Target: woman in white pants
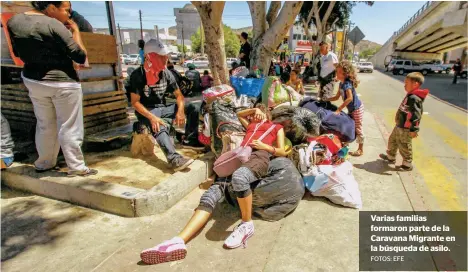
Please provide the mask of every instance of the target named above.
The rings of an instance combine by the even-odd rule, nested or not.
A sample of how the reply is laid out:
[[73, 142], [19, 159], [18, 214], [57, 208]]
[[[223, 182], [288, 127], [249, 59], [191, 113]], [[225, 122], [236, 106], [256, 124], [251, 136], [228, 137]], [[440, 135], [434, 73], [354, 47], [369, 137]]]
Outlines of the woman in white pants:
[[84, 133], [81, 86], [73, 62], [80, 64], [86, 63], [86, 50], [82, 43], [78, 26], [70, 18], [70, 1], [32, 1], [34, 10], [16, 15], [9, 20], [7, 25], [13, 46], [14, 53], [25, 63], [22, 75], [23, 81], [29, 92], [34, 108], [35, 115], [37, 119], [36, 134], [36, 147], [39, 157], [35, 162], [36, 171], [41, 172], [51, 170], [56, 168], [58, 152], [61, 146], [68, 168], [68, 175], [73, 176], [77, 175], [82, 176], [95, 175], [97, 171], [86, 167], [81, 149]]

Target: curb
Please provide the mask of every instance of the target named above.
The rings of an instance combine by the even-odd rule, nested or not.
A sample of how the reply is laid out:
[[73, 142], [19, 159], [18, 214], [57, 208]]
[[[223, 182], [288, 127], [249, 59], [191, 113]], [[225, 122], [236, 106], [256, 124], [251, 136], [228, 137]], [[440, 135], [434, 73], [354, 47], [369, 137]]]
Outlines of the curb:
[[198, 160], [194, 161], [187, 172], [177, 172], [154, 187], [147, 190], [96, 180], [89, 177], [81, 177], [47, 176], [47, 173], [37, 174], [32, 166], [22, 166], [14, 167], [2, 172], [1, 178], [2, 184], [18, 190], [24, 191], [54, 199], [71, 203], [90, 208], [126, 217], [138, 217], [163, 213], [173, 206], [212, 175], [212, 165], [214, 161], [214, 154], [208, 153]]

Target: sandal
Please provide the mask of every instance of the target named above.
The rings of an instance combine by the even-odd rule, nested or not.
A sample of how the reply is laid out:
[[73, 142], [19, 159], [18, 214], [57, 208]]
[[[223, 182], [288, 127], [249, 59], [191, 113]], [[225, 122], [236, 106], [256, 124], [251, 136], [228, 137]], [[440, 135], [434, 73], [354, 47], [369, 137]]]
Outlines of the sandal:
[[362, 156], [363, 155], [363, 151], [362, 150], [358, 150], [356, 151], [347, 153], [350, 155], [356, 157]]
[[88, 169], [84, 171], [76, 171], [70, 172], [68, 173], [68, 177], [77, 177], [75, 176], [85, 177], [93, 175], [96, 175], [98, 172], [98, 170], [94, 169]]

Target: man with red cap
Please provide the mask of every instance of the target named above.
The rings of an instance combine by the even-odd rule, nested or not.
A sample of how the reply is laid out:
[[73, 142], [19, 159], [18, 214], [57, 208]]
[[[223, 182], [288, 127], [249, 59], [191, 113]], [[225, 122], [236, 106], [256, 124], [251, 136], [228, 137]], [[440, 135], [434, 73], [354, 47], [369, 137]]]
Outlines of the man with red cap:
[[[129, 90], [131, 98], [131, 103], [135, 110], [136, 116], [140, 122], [148, 127], [161, 148], [174, 171], [179, 171], [188, 167], [194, 160], [187, 158], [176, 152], [174, 145], [169, 133], [169, 126], [173, 124], [178, 127], [183, 126], [186, 122], [185, 110], [190, 113], [187, 119], [187, 123], [185, 127], [186, 135], [186, 140], [193, 140], [186, 145], [200, 149], [200, 144], [196, 142], [198, 129], [198, 109], [193, 105], [185, 105], [183, 96], [172, 73], [166, 67], [169, 53], [166, 46], [157, 40], [151, 39], [144, 46], [144, 52], [145, 56], [144, 65], [132, 72], [129, 83]], [[175, 103], [166, 98], [167, 93], [172, 93], [175, 97]]]

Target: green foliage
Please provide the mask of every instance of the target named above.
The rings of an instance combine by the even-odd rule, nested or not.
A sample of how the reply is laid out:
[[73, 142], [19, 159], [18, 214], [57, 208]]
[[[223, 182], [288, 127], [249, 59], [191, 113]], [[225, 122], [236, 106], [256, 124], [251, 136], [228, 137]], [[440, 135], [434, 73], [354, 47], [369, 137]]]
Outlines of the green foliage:
[[178, 51], [181, 53], [186, 52], [188, 51], [187, 46], [184, 45], [183, 49], [181, 44], [177, 44]]
[[[238, 54], [240, 49], [240, 42], [237, 35], [233, 32], [231, 28], [225, 25], [224, 26], [223, 30], [224, 32], [224, 37], [225, 49], [226, 57], [237, 57]], [[201, 53], [201, 39], [200, 30], [197, 31], [197, 32], [193, 34], [191, 38], [192, 44], [192, 51], [196, 53]], [[206, 43], [205, 45], [205, 52], [207, 52]]]
[[[327, 23], [327, 27], [328, 31], [331, 27], [330, 23], [331, 24], [337, 20], [335, 24], [336, 28], [344, 28], [348, 23], [350, 16], [352, 12], [352, 8], [358, 3], [354, 1], [337, 1], [328, 19]], [[312, 9], [314, 1], [304, 1], [299, 14], [300, 21], [307, 18]], [[322, 6], [319, 12], [320, 18], [323, 18], [331, 2], [329, 1], [318, 1], [318, 7]], [[373, 5], [373, 1], [359, 1], [371, 6]], [[315, 24], [315, 19], [313, 16], [310, 25]]]
[[367, 59], [371, 56], [375, 55], [375, 54], [379, 49], [380, 51], [381, 46], [379, 46], [377, 47], [369, 48], [361, 51], [359, 54], [359, 58], [362, 58]]

